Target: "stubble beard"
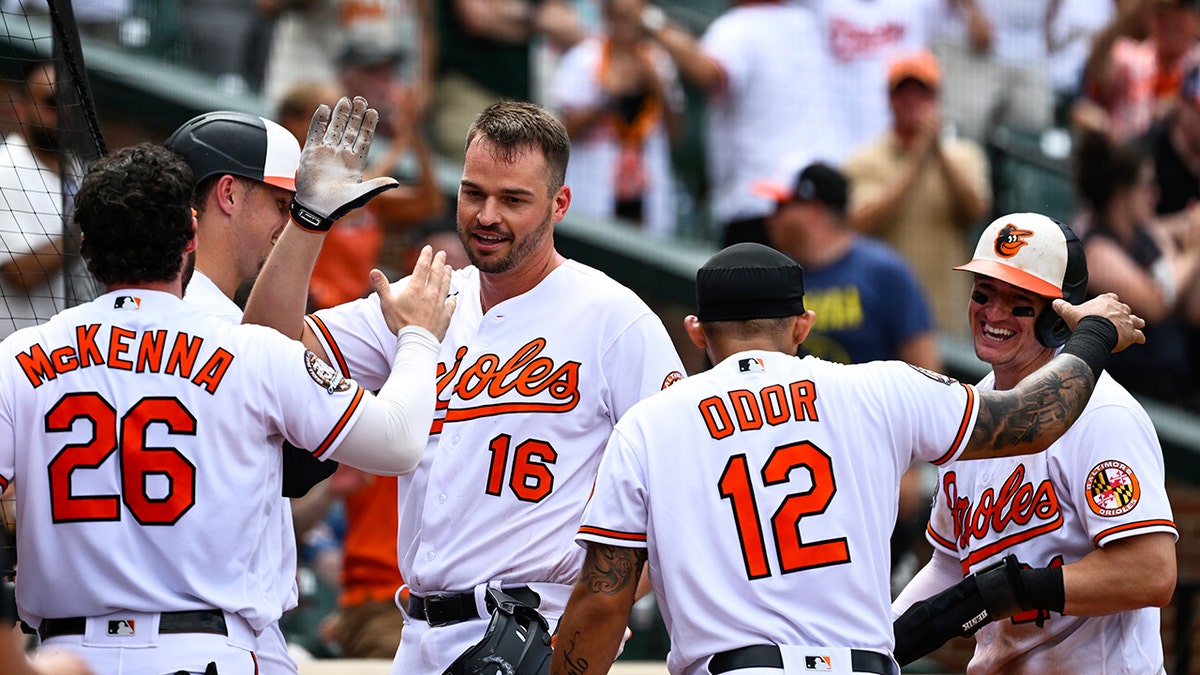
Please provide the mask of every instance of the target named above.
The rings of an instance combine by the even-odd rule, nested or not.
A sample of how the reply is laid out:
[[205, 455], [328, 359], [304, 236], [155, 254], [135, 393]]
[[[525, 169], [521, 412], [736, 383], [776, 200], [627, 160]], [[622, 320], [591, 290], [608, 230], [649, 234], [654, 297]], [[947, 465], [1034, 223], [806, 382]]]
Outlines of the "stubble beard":
[[510, 271], [531, 257], [533, 253], [549, 235], [552, 227], [552, 211], [548, 208], [544, 219], [535, 229], [522, 239], [514, 241], [512, 250], [504, 257], [486, 257], [478, 255], [470, 244], [468, 235], [465, 230], [460, 230], [459, 235], [471, 263], [481, 272], [489, 274], [498, 274]]

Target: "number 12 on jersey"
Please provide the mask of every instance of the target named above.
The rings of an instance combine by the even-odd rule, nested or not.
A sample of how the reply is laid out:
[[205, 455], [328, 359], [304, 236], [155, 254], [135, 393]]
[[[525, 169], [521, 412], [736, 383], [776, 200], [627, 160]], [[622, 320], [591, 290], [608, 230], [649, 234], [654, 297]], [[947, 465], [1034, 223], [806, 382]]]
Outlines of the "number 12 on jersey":
[[[793, 470], [806, 469], [811, 477], [811, 486], [807, 491], [788, 493], [770, 520], [770, 529], [775, 545], [781, 574], [850, 562], [847, 540], [843, 537], [812, 542], [801, 541], [799, 526], [801, 518], [823, 514], [837, 492], [831, 458], [808, 440], [777, 447], [762, 467], [761, 474], [763, 488], [789, 482]], [[748, 578], [755, 579], [772, 576], [767, 552], [766, 535], [757, 507], [758, 498], [765, 495], [765, 489], [757, 495], [746, 454], [738, 454], [730, 457], [717, 485], [721, 497], [730, 501]]]

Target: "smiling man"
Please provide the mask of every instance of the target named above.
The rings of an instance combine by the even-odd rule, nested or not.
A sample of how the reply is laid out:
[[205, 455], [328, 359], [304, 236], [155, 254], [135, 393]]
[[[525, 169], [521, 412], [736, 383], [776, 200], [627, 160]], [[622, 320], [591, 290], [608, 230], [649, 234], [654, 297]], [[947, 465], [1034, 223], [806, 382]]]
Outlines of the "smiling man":
[[[571, 203], [571, 188], [563, 182], [571, 147], [565, 127], [550, 111], [530, 103], [499, 101], [481, 112], [469, 129], [457, 202], [457, 228], [472, 266], [455, 272], [451, 289], [459, 301], [439, 355], [437, 410], [425, 457], [413, 474], [399, 478], [398, 559], [412, 598], [402, 608], [408, 614], [392, 673], [475, 672], [457, 658], [484, 637], [489, 625], [488, 593], [498, 588], [542, 613], [554, 630], [584, 559], [573, 539], [612, 427], [635, 403], [682, 378], [682, 364], [660, 319], [632, 292], [599, 271], [564, 257], [555, 249], [554, 226], [564, 218]], [[303, 315], [303, 292], [325, 232], [294, 223], [280, 238], [247, 305], [246, 320], [272, 326], [297, 339], [366, 388], [387, 379], [395, 346], [374, 296]], [[492, 659], [484, 644], [469, 653]]]
[[[976, 647], [968, 673], [1127, 672], [1164, 673], [1159, 610], [1171, 600], [1177, 575], [1174, 543], [1178, 536], [1164, 486], [1164, 466], [1160, 444], [1145, 410], [1122, 386], [1104, 372], [1079, 420], [1043, 453], [1020, 457], [988, 459], [941, 468], [927, 535], [934, 549], [932, 558], [894, 602], [896, 653], [901, 666], [935, 649], [951, 637], [975, 635]], [[1087, 296], [1088, 273], [1082, 245], [1072, 230], [1041, 214], [1021, 213], [999, 217], [982, 233], [972, 260], [954, 269], [975, 273], [968, 314], [976, 355], [993, 369], [977, 387], [1005, 392], [1056, 356], [1070, 331], [1050, 306], [1053, 297], [1079, 303]], [[977, 619], [984, 618], [967, 630], [951, 617]]]

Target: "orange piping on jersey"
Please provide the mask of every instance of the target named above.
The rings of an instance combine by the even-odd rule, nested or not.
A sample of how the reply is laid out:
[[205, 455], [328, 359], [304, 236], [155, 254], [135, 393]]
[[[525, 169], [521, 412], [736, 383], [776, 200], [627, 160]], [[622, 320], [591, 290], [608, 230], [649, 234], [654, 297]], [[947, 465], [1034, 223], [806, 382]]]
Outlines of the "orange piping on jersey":
[[322, 336], [332, 352], [332, 356], [343, 376], [349, 378], [350, 374], [345, 359], [328, 328], [321, 319], [311, 313], [308, 317]]
[[934, 530], [931, 523], [927, 523], [926, 531], [929, 537], [933, 539], [937, 544], [942, 546], [951, 551], [957, 551], [957, 546], [953, 540], [947, 539]]
[[958, 431], [953, 442], [946, 453], [932, 463], [939, 466], [947, 462], [953, 457], [955, 452], [963, 442], [976, 404], [975, 392], [974, 388], [964, 383], [958, 383], [967, 391], [967, 401], [963, 417]]
[[579, 534], [587, 534], [625, 541], [638, 542], [647, 542], [647, 535], [644, 533], [636, 533], [622, 532], [584, 525], [580, 527]]
[[1093, 539], [1093, 545], [1100, 547], [1099, 543], [1103, 538], [1131, 530], [1138, 529], [1156, 527], [1168, 527], [1177, 531], [1177, 526], [1173, 521], [1162, 519], [1156, 519], [1154, 520], [1142, 521], [1131, 523], [1125, 523], [1103, 531], [1096, 535]]
[[259, 675], [259, 664], [258, 664], [256, 652], [250, 652], [254, 665], [254, 675]]
[[6, 490], [9, 484], [7, 479], [0, 475], [0, 493]]
[[1047, 533], [1060, 529], [1063, 525], [1062, 514], [1060, 510], [1056, 515], [1055, 520], [1046, 523], [1038, 527], [1018, 532], [1010, 536], [1001, 539], [981, 548], [972, 550], [965, 560], [960, 563], [964, 575], [969, 573], [972, 565], [987, 559], [1002, 551], [1013, 547]]
[[320, 457], [344, 429], [348, 421], [363, 399], [364, 395], [364, 390], [361, 386], [357, 388], [353, 399], [346, 410], [322, 443], [316, 448], [311, 450], [311, 454], [316, 457]]

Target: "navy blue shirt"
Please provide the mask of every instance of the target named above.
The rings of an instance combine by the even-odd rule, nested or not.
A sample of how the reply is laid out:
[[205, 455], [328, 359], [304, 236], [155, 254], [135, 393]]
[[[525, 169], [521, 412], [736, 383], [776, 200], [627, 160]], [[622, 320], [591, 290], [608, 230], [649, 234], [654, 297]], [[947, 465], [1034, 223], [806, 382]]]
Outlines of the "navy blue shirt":
[[824, 359], [844, 363], [860, 363], [876, 360], [896, 359], [899, 346], [915, 336], [933, 330], [930, 309], [919, 282], [900, 254], [882, 242], [858, 236], [854, 245], [844, 256], [831, 265], [819, 269], [806, 266], [804, 270], [805, 307], [817, 313], [814, 326], [803, 346], [809, 353]]

